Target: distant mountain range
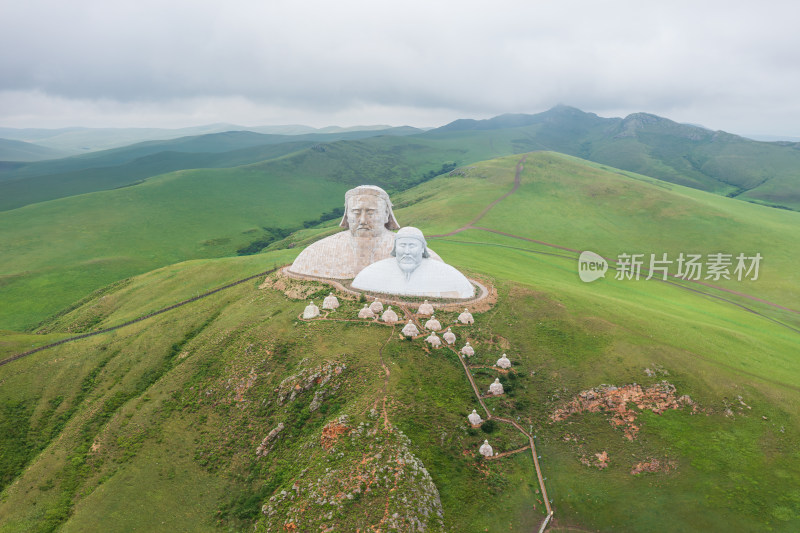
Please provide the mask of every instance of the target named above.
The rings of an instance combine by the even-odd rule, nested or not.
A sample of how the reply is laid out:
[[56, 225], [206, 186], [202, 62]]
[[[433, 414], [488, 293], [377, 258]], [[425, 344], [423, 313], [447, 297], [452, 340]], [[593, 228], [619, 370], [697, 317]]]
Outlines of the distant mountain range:
[[[605, 118], [567, 106], [559, 106], [539, 114], [508, 114], [484, 120], [461, 119], [428, 131], [407, 127], [368, 126], [314, 129], [304, 126], [266, 126], [243, 131], [241, 126], [222, 124], [176, 130], [137, 129], [103, 130], [76, 128], [61, 130], [13, 130], [0, 128], [0, 137], [12, 135], [37, 143], [48, 143], [47, 148], [14, 140], [0, 143], [0, 161], [16, 161], [0, 165], [0, 209], [8, 209], [49, 199], [128, 185], [155, 175], [189, 168], [224, 168], [254, 163], [309, 148], [320, 143], [365, 141], [356, 147], [359, 161], [379, 156], [386, 147], [382, 136], [402, 136], [408, 148], [424, 146], [429, 163], [440, 151], [439, 162], [463, 165], [488, 158], [540, 150], [557, 151], [608, 166], [723, 195], [779, 208], [800, 209], [800, 143], [756, 141], [739, 136], [674, 121], [647, 113], [636, 113], [623, 118]], [[36, 157], [49, 157], [47, 149], [120, 143], [127, 139], [158, 135], [178, 137], [164, 140], [150, 140], [72, 157], [25, 163]], [[361, 181], [380, 179], [376, 176], [361, 176]], [[413, 157], [413, 150], [406, 150], [404, 157]], [[391, 150], [403, 150], [393, 142]], [[16, 154], [28, 154], [26, 158], [10, 156]]]
[[[21, 129], [0, 127], [0, 141], [9, 140], [23, 142], [31, 153], [21, 158], [22, 153], [7, 150], [4, 144], [0, 142], [0, 161], [36, 161], [121, 147], [145, 141], [162, 141], [186, 137], [234, 131], [246, 131], [274, 135], [291, 135], [369, 132], [388, 130], [419, 132], [424, 130], [407, 127], [394, 128], [388, 125], [373, 125], [346, 127], [332, 126], [317, 128], [301, 125], [286, 125], [250, 127], [226, 123], [217, 123], [208, 125], [175, 129], [153, 128], [83, 128], [79, 127], [55, 129], [41, 129], [31, 128]], [[52, 149], [37, 152], [35, 147]]]
[[604, 118], [567, 106], [558, 106], [546, 112], [533, 115], [503, 115], [485, 120], [458, 120], [423, 135], [430, 137], [451, 137], [455, 135], [481, 137], [502, 131], [519, 133], [513, 141], [515, 152], [520, 153], [535, 150], [552, 150], [576, 156], [584, 159], [691, 187], [776, 207], [800, 209], [800, 143], [784, 142], [761, 142], [720, 131], [713, 131], [697, 126], [678, 123], [652, 114], [636, 113], [623, 118]]
[[51, 148], [33, 143], [10, 139], [0, 138], [0, 160], [5, 161], [13, 161], [28, 162], [59, 158], [71, 155], [67, 152]]

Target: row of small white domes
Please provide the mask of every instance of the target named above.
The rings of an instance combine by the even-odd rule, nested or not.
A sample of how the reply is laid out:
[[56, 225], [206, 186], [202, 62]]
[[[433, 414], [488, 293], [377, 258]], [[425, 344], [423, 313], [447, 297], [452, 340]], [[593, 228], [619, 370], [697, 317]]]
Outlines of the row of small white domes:
[[[374, 319], [377, 314], [382, 312], [381, 321], [388, 323], [395, 323], [400, 319], [390, 306], [384, 311], [383, 305], [377, 298], [372, 304], [366, 305], [359, 313], [359, 318], [366, 319]], [[441, 341], [435, 332], [442, 329], [440, 322], [435, 319], [433, 306], [426, 299], [418, 310], [418, 314], [432, 316], [423, 327], [433, 333], [424, 340], [435, 347], [441, 346]], [[316, 318], [320, 313], [318, 307], [311, 301], [302, 314], [304, 319]], [[419, 331], [413, 321], [409, 320], [402, 330], [402, 334], [409, 337], [419, 336]], [[338, 299], [331, 293], [323, 301], [323, 309], [334, 310], [340, 306]], [[503, 384], [497, 378], [489, 387], [489, 393], [496, 396], [504, 394]], [[475, 320], [467, 308], [459, 315], [458, 320], [463, 324], [473, 324]], [[467, 418], [472, 426], [480, 426], [483, 422], [478, 412], [474, 410]], [[486, 439], [479, 450], [480, 454], [486, 457], [495, 455], [491, 446]], [[497, 367], [507, 369], [511, 367], [511, 363], [505, 353], [496, 363]], [[443, 336], [444, 340], [450, 345], [454, 344], [456, 337], [449, 326]], [[468, 341], [459, 353], [467, 356], [474, 356], [474, 350]]]
[[[365, 304], [364, 308], [359, 311], [359, 318], [375, 318], [377, 314], [383, 312], [381, 319], [385, 322], [390, 323], [394, 323], [398, 321], [398, 317], [396, 313], [391, 310], [391, 305], [385, 313], [383, 305], [377, 298], [370, 305]], [[430, 315], [431, 319], [426, 322], [425, 327], [427, 329], [437, 331], [443, 328], [437, 319], [433, 316], [433, 306], [426, 300], [419, 307], [418, 314], [423, 315]], [[337, 297], [331, 293], [323, 300], [322, 309], [331, 310], [337, 309], [340, 305]], [[303, 319], [316, 318], [320, 313], [319, 309], [311, 300], [303, 313]], [[463, 324], [470, 324], [474, 323], [474, 318], [466, 307], [463, 312], [459, 315], [458, 320]]]

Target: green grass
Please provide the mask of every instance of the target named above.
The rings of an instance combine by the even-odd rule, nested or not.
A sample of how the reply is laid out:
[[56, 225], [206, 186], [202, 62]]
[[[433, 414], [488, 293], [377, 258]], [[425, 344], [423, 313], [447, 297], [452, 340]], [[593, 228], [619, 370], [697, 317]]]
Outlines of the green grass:
[[[797, 337], [767, 323], [754, 322], [745, 311], [662, 284], [580, 283], [562, 258], [483, 245], [438, 241], [437, 250], [459, 267], [491, 275], [500, 285], [500, 302], [494, 310], [477, 316], [476, 326], [456, 329], [459, 344], [468, 337], [478, 351], [476, 362], [490, 362], [506, 350], [518, 373], [510, 397], [491, 401], [490, 406], [506, 416], [520, 416], [534, 427], [560, 523], [602, 529], [625, 523], [633, 530], [657, 529], [668, 509], [676, 528], [722, 531], [745, 523], [752, 529], [792, 530], [798, 509], [791, 496], [800, 484], [796, 455], [798, 390], [795, 385], [799, 370], [792, 356]], [[294, 318], [304, 304], [271, 291], [258, 291], [256, 281], [118, 332], [39, 353], [0, 370], [9, 402], [38, 397], [31, 423], [37, 426], [54, 396], [65, 396], [59, 410], [69, 411], [85, 378], [105, 360], [90, 391], [58, 438], [50, 442], [0, 500], [3, 531], [28, 530], [61, 508], [56, 493], [65, 487], [63, 464], [76, 456], [70, 451], [85, 430], [103, 451], [84, 462], [89, 465], [71, 494], [66, 530], [86, 530], [112, 519], [122, 530], [134, 526], [200, 529], [215, 527], [214, 509], [239, 509], [222, 522], [237, 529], [256, 516], [230, 503], [233, 493], [271, 495], [290, 488], [293, 479], [317, 479], [327, 467], [348, 471], [350, 460], [323, 461], [303, 446], [317, 441], [322, 424], [341, 411], [360, 421], [380, 397], [382, 380], [376, 352], [388, 336], [389, 328], [345, 323], [297, 323]], [[468, 432], [463, 418], [476, 404], [459, 363], [447, 351], [424, 352], [418, 343], [397, 340], [387, 343], [383, 356], [391, 369], [389, 417], [411, 440], [411, 450], [426, 466], [441, 495], [446, 524], [459, 530], [490, 527], [499, 520], [513, 531], [533, 528], [542, 515], [531, 510], [537, 496], [530, 459], [523, 454], [491, 465], [484, 473], [469, 455], [487, 437], [499, 451], [521, 446], [520, 436], [502, 425], [490, 434]], [[690, 394], [709, 415], [672, 410], [661, 416], [642, 414], [640, 439], [630, 444], [601, 417], [576, 417], [567, 424], [548, 424], [549, 411], [579, 391], [602, 384], [650, 383], [642, 370], [656, 363], [668, 371], [680, 394]], [[135, 315], [134, 302], [148, 291], [164, 302], [201, 289], [212, 263], [219, 269], [249, 270], [256, 257], [189, 262], [146, 275], [121, 288], [104, 323], [116, 323]], [[309, 396], [292, 411], [260, 406], [284, 377], [297, 372], [304, 356], [314, 362], [334, 359], [348, 362], [347, 379], [325, 416], [306, 412]], [[93, 406], [106, 406], [119, 390], [128, 396], [182, 334], [212, 318], [211, 322], [181, 350], [189, 354], [136, 396], [115, 407], [106, 426], [92, 426]], [[276, 449], [270, 460], [251, 460], [257, 442], [280, 420], [290, 423], [294, 436]], [[566, 431], [580, 435], [585, 452], [609, 451], [611, 468], [600, 473], [579, 464], [580, 449], [560, 438]], [[633, 462], [666, 455], [679, 465], [674, 473], [629, 475]], [[252, 367], [260, 377], [246, 395], [250, 403], [229, 405], [230, 385], [242, 382]], [[737, 411], [733, 420], [722, 416], [723, 400], [741, 394], [753, 411]], [[95, 300], [61, 318], [80, 320], [97, 304]], [[152, 498], [152, 516], [140, 518], [142, 494]], [[492, 381], [492, 371], [474, 372], [481, 388]], [[44, 364], [53, 377], [45, 384], [33, 379]], [[355, 301], [336, 313], [356, 315]], [[301, 468], [321, 468], [320, 472], [297, 477]]]
[[[720, 280], [707, 282], [729, 289], [755, 295], [794, 309], [800, 309], [800, 275], [795, 267], [799, 251], [795, 236], [800, 220], [798, 213], [738, 202], [719, 196], [585, 162], [560, 154], [539, 153], [528, 156], [519, 191], [495, 207], [477, 225], [578, 250], [591, 250], [605, 257], [614, 258], [621, 253], [663, 254], [674, 260], [681, 252], [706, 254], [719, 252], [752, 255], [758, 252], [764, 256], [757, 281]], [[478, 165], [463, 178], [440, 179], [412, 190], [418, 197], [437, 190], [442, 193], [423, 200], [408, 210], [409, 217], [419, 221], [426, 233], [444, 233], [465, 224], [491, 200], [510, 190], [518, 156], [510, 156]], [[404, 200], [411, 191], [398, 197]]]
[[[120, 529], [274, 529], [290, 518], [317, 525], [329, 512], [344, 531], [377, 523], [390, 493], [383, 486], [346, 503], [343, 511], [308, 496], [316, 484], [347, 489], [370, 453], [395, 454], [403, 439], [382, 434], [344, 442], [327, 451], [319, 445], [323, 425], [345, 413], [353, 425], [380, 426], [384, 376], [379, 351], [390, 370], [387, 401], [389, 420], [409, 438], [408, 450], [424, 465], [439, 492], [446, 530], [533, 530], [543, 516], [529, 454], [485, 464], [474, 457], [484, 437], [500, 452], [525, 444], [520, 434], [498, 422], [491, 433], [468, 429], [465, 416], [478, 405], [454, 354], [391, 336], [388, 327], [349, 322], [303, 322], [296, 319], [305, 304], [252, 281], [129, 327], [41, 352], [0, 368], [0, 424], [20, 430], [4, 444], [14, 459], [0, 465], [13, 480], [0, 494], [0, 531], [92, 530], [110, 522]], [[770, 306], [725, 293], [732, 303], [664, 283], [607, 279], [586, 285], [578, 279], [574, 253], [480, 230], [469, 230], [430, 244], [447, 261], [466, 272], [490, 278], [499, 290], [499, 302], [469, 327], [456, 327], [457, 346], [469, 339], [477, 351], [473, 363], [490, 365], [505, 351], [514, 364], [515, 376], [503, 375], [509, 394], [486, 401], [491, 409], [533, 431], [560, 527], [601, 530], [795, 531], [800, 525], [800, 395], [796, 332], [770, 320], [792, 318]], [[519, 191], [496, 206], [479, 225], [580, 249], [584, 244], [604, 254], [615, 242], [604, 234], [617, 226], [624, 246], [670, 246], [688, 238], [696, 247], [763, 241], [765, 257], [774, 257], [775, 272], [753, 293], [789, 303], [797, 286], [790, 267], [797, 245], [786, 241], [795, 213], [750, 206], [672, 185], [667, 189], [645, 178], [575, 164], [570, 158], [546, 153], [530, 155]], [[296, 248], [242, 257], [196, 260], [162, 268], [99, 292], [44, 326], [51, 336], [117, 324], [292, 258]], [[478, 165], [465, 176], [440, 178], [397, 196], [400, 221], [415, 220], [427, 233], [455, 229], [510, 188], [516, 156]], [[581, 391], [604, 384], [655, 384], [664, 378], [695, 400], [700, 411], [638, 412], [639, 438], [630, 442], [602, 414], [580, 415], [552, 424], [549, 414]], [[315, 388], [286, 403], [276, 401], [283, 380], [328, 361], [344, 362], [348, 368], [332, 382], [320, 409], [310, 410]], [[423, 507], [425, 482], [408, 479], [397, 486], [391, 512]], [[275, 516], [260, 515], [260, 506], [297, 484], [304, 489]], [[672, 471], [631, 476], [632, 465], [653, 458], [666, 458], [677, 467]], [[255, 448], [280, 421], [286, 424], [285, 434], [266, 458], [256, 459]], [[607, 451], [610, 468], [601, 471], [581, 464], [580, 456]], [[492, 369], [472, 369], [479, 388], [486, 388], [497, 374]], [[5, 350], [12, 351], [32, 337], [4, 333]], [[333, 317], [353, 318], [360, 304], [346, 301]], [[719, 240], [706, 238], [707, 219], [720, 221]], [[591, 207], [592, 192], [608, 190], [602, 209]], [[663, 205], [651, 227], [642, 213]], [[548, 209], [548, 201], [561, 204], [560, 218]], [[657, 367], [667, 373], [648, 377], [643, 369]], [[152, 500], [150, 516], [141, 517], [143, 502]], [[736, 304], [745, 304], [768, 316], [754, 315]], [[309, 238], [322, 229], [305, 231], [298, 239]], [[328, 290], [315, 285], [315, 299]]]
[[[93, 290], [127, 277], [183, 260], [227, 256], [265, 237], [269, 228], [301, 228], [303, 223], [341, 206], [344, 192], [363, 181], [363, 176], [372, 176], [371, 181], [392, 190], [405, 188], [429, 178], [461, 156], [466, 157], [464, 150], [431, 148], [387, 136], [370, 143], [366, 141], [338, 142], [289, 156], [247, 166], [225, 169], [184, 170], [149, 179], [135, 186], [43, 202], [0, 213], [0, 291], [5, 305], [0, 309], [0, 325], [12, 329], [29, 328]], [[469, 157], [482, 157], [482, 150]], [[32, 297], [44, 293], [46, 298]]]

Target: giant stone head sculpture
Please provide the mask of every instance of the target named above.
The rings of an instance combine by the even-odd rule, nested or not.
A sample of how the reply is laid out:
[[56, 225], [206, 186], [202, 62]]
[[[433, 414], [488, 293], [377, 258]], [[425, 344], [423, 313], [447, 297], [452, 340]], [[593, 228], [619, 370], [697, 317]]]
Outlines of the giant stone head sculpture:
[[413, 271], [421, 264], [423, 258], [428, 258], [429, 254], [427, 248], [427, 243], [421, 231], [414, 227], [404, 227], [398, 231], [395, 237], [394, 246], [391, 255], [396, 258], [398, 266], [408, 279]]
[[360, 238], [367, 238], [376, 237], [385, 231], [399, 229], [399, 225], [394, 216], [391, 202], [387, 193], [379, 187], [370, 185], [363, 185], [348, 191], [345, 195], [345, 212], [340, 226], [349, 230], [352, 236]]

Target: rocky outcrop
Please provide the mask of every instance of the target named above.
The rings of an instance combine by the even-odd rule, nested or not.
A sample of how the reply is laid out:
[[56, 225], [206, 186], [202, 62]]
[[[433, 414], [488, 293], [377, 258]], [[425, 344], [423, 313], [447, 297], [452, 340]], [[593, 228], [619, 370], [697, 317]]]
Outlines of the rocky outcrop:
[[262, 507], [262, 518], [256, 529], [260, 531], [397, 531], [413, 532], [441, 531], [443, 527], [443, 512], [439, 493], [430, 475], [423, 464], [411, 451], [409, 439], [397, 429], [387, 432], [369, 422], [350, 428], [347, 421], [341, 418], [326, 425], [321, 436], [322, 446], [312, 464], [272, 494]]
[[285, 427], [283, 423], [281, 422], [264, 438], [259, 446], [256, 451], [257, 456], [262, 457], [267, 455], [274, 445], [274, 441]]
[[609, 416], [609, 421], [613, 426], [621, 428], [628, 439], [633, 441], [641, 428], [635, 423], [637, 416], [636, 411], [630, 408], [630, 403], [640, 410], [649, 409], [656, 414], [660, 414], [667, 410], [690, 406], [696, 411], [696, 405], [687, 394], [677, 398], [675, 386], [666, 381], [645, 388], [637, 384], [633, 384], [620, 387], [605, 385], [581, 392], [563, 407], [556, 409], [550, 419], [555, 422], [563, 421], [570, 416], [586, 412], [606, 412]]
[[309, 408], [312, 412], [319, 408], [322, 401], [338, 389], [340, 385], [339, 381], [334, 379], [343, 373], [347, 367], [345, 363], [329, 362], [314, 368], [301, 370], [298, 374], [290, 376], [283, 380], [275, 390], [278, 405], [282, 405], [286, 402], [292, 402], [300, 395], [314, 388], [316, 389]]

